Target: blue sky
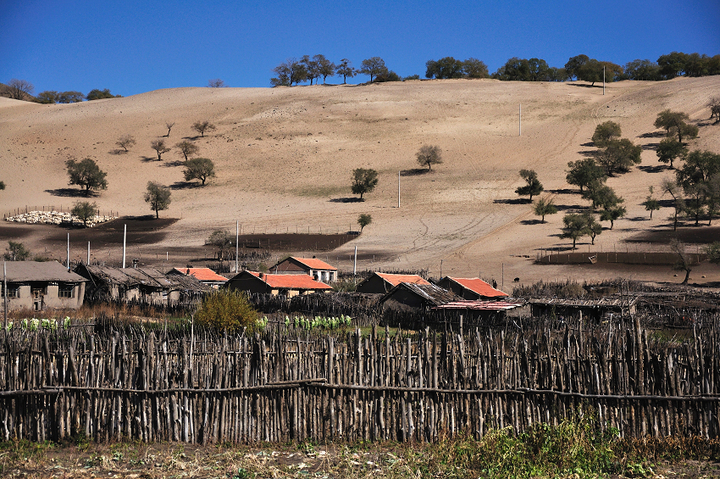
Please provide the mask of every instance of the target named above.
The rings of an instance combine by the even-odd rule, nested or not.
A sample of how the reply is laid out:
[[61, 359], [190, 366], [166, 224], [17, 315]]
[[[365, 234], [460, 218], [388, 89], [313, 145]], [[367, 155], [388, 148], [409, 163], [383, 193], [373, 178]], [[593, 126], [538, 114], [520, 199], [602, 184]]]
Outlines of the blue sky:
[[[636, 58], [653, 60], [672, 51], [713, 55], [720, 54], [720, 4], [719, 0], [529, 1], [459, 1], [433, 2], [412, 0], [318, 1], [179, 1], [133, 0], [101, 2], [85, 0], [50, 1], [34, 0], [0, 0], [0, 82], [6, 83], [12, 78], [24, 79], [35, 85], [35, 94], [45, 90], [88, 92], [96, 87], [126, 96], [163, 88], [194, 86], [207, 86], [209, 79], [220, 78], [230, 87], [269, 87], [272, 69], [287, 58], [321, 54], [335, 62], [348, 57], [357, 68], [363, 59], [379, 55], [400, 76], [418, 74], [424, 78], [426, 60], [450, 56], [463, 60], [470, 57], [481, 59], [492, 73], [512, 57], [545, 59], [550, 66], [562, 67], [569, 57], [581, 54], [623, 65]], [[368, 81], [363, 75], [351, 82]], [[327, 82], [342, 82], [336, 77]]]

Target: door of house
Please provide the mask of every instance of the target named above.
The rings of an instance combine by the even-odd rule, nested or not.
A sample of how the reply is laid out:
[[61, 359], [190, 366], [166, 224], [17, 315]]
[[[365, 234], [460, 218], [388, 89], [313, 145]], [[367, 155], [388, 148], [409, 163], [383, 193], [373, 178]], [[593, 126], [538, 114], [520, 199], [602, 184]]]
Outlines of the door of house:
[[39, 311], [43, 309], [44, 289], [40, 288], [33, 288], [32, 291], [33, 304], [33, 308], [35, 311]]

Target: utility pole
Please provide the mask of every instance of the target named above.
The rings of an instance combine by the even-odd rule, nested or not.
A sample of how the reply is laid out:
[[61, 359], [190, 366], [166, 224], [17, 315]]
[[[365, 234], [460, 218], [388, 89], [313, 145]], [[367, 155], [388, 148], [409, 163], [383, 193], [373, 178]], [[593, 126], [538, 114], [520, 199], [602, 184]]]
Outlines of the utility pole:
[[606, 67], [604, 65], [603, 67], [603, 97], [605, 94], [605, 71]]
[[3, 261], [3, 293], [4, 315], [4, 330], [7, 331], [7, 315], [8, 311], [7, 298], [7, 284], [6, 263], [7, 262]]
[[127, 226], [125, 223], [124, 228], [123, 245], [123, 249], [122, 268], [125, 269], [126, 265], [126, 240], [127, 230]]
[[400, 207], [400, 181], [401, 173], [399, 170], [398, 175], [398, 210]]
[[521, 136], [521, 119], [522, 113], [521, 104], [519, 104], [519, 136]]
[[86, 265], [89, 265], [90, 259], [90, 241], [88, 241], [87, 250], [87, 254]]
[[239, 265], [238, 261], [239, 249], [239, 221], [236, 220], [236, 242], [235, 269], [235, 274], [238, 274], [238, 269]]
[[67, 254], [66, 265], [69, 272], [70, 270], [70, 235], [68, 232], [67, 237]]
[[354, 258], [353, 273], [354, 277], [356, 275], [357, 261], [357, 245], [355, 245]]

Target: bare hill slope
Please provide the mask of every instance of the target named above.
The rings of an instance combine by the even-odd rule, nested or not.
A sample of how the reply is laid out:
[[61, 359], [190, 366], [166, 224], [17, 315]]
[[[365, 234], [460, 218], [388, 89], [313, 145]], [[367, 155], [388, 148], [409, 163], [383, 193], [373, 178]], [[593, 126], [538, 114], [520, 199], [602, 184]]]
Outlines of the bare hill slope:
[[[662, 208], [651, 221], [641, 205], [651, 185], [657, 187], [672, 171], [660, 168], [652, 147], [661, 139], [651, 134], [657, 113], [666, 108], [687, 112], [702, 128], [690, 148], [720, 152], [720, 125], [708, 125], [706, 102], [720, 91], [720, 77], [682, 78], [667, 82], [624, 82], [608, 85], [606, 94], [583, 83], [529, 83], [482, 80], [413, 81], [357, 86], [311, 86], [273, 89], [189, 88], [156, 91], [135, 96], [64, 105], [41, 105], [0, 98], [0, 178], [8, 186], [0, 195], [0, 211], [36, 205], [70, 205], [79, 198], [69, 197], [64, 161], [92, 157], [107, 174], [109, 188], [94, 199], [102, 211], [114, 210], [125, 216], [152, 213], [142, 197], [148, 180], [174, 187], [171, 206], [161, 216], [179, 218], [159, 247], [198, 246], [216, 229], [234, 230], [237, 219], [245, 232], [344, 232], [354, 227], [359, 213], [371, 213], [373, 221], [358, 239], [322, 256], [348, 270], [355, 244], [363, 256], [360, 269], [429, 269], [431, 274], [478, 275], [499, 280], [518, 277], [523, 281], [618, 275], [615, 271], [589, 272], [585, 269], [532, 266], [530, 259], [543, 249], [569, 247], [569, 242], [558, 238], [564, 211], [587, 203], [576, 194], [568, 194], [565, 173], [568, 162], [583, 158], [583, 152], [595, 150], [589, 140], [597, 124], [610, 119], [621, 124], [623, 136], [645, 146], [642, 165], [607, 183], [626, 199], [628, 215], [596, 239], [596, 249], [629, 248], [621, 241], [639, 231], [666, 226], [670, 208]], [[200, 147], [199, 155], [214, 160], [218, 176], [202, 188], [185, 185], [176, 147], [158, 162], [149, 142], [167, 134], [165, 122], [175, 122], [167, 142], [171, 146], [188, 137]], [[562, 208], [561, 213], [547, 218], [548, 224], [537, 224], [528, 204], [519, 202], [514, 190], [523, 183], [517, 172], [522, 168], [536, 169], [548, 195]], [[348, 202], [352, 169], [360, 167], [378, 169], [380, 185], [361, 202]], [[423, 144], [440, 145], [444, 163], [421, 175], [414, 154]], [[208, 120], [218, 127], [201, 138], [190, 127], [197, 120]], [[127, 133], [138, 141], [129, 153], [120, 153], [114, 142]], [[522, 105], [522, 136], [518, 135], [518, 105]], [[400, 171], [400, 204], [398, 209], [398, 175]]]

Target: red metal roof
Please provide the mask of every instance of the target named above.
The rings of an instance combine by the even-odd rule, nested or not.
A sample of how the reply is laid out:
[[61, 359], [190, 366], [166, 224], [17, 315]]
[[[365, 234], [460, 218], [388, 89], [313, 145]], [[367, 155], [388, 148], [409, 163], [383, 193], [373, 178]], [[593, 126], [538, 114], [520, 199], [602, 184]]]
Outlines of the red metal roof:
[[314, 258], [308, 258], [290, 257], [300, 263], [301, 263], [311, 269], [316, 270], [336, 270], [336, 268], [321, 260]]
[[377, 275], [386, 281], [389, 282], [392, 286], [396, 286], [401, 283], [409, 283], [413, 284], [426, 285], [430, 284], [430, 283], [418, 275], [392, 274], [376, 272]]
[[509, 296], [508, 294], [492, 287], [491, 285], [478, 278], [456, 278], [448, 276], [449, 279], [459, 284], [465, 288], [474, 292], [483, 297], [493, 298], [494, 297], [504, 297]]
[[332, 289], [329, 285], [312, 279], [309, 275], [301, 274], [268, 274], [250, 271], [247, 272], [262, 280], [272, 288], [277, 289], [311, 290], [323, 290]]
[[209, 268], [177, 268], [177, 267], [170, 271], [173, 272], [177, 272], [186, 275], [192, 276], [201, 281], [224, 282], [229, 279], [216, 273]]

